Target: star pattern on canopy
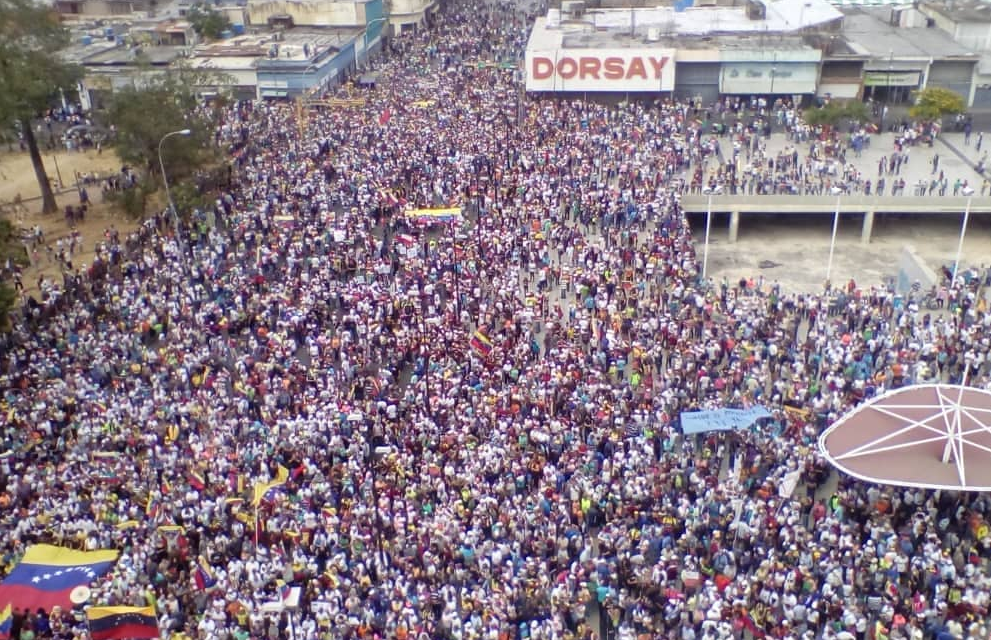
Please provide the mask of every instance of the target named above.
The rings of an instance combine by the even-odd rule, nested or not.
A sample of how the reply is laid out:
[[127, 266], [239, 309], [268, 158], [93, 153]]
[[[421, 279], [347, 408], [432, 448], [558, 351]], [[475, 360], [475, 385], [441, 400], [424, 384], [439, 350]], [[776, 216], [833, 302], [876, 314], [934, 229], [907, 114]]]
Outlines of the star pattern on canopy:
[[[962, 385], [918, 385], [889, 392], [858, 407], [828, 428], [820, 438], [820, 450], [838, 468], [862, 479], [888, 484], [974, 490], [988, 485], [991, 481], [985, 471], [991, 464], [991, 393]], [[884, 474], [900, 462], [912, 465], [902, 474]], [[952, 467], [952, 475], [935, 464]], [[939, 476], [927, 478], [925, 474], [932, 472]]]

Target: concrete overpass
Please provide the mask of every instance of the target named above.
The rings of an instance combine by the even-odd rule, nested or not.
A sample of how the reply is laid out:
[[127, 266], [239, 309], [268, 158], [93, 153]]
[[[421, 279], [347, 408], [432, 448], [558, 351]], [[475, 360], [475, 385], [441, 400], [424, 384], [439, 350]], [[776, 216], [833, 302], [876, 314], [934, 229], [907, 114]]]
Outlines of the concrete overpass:
[[[861, 241], [864, 245], [870, 243], [875, 214], [901, 214], [933, 216], [962, 216], [970, 199], [970, 213], [991, 214], [991, 196], [930, 196], [875, 196], [852, 195], [839, 197], [839, 210], [841, 214], [863, 214]], [[730, 213], [728, 233], [730, 242], [736, 242], [741, 217], [744, 213], [777, 214], [834, 214], [837, 209], [837, 196], [751, 195], [719, 195], [711, 197], [712, 213]], [[704, 214], [708, 211], [709, 195], [685, 195], [680, 199], [685, 213]]]

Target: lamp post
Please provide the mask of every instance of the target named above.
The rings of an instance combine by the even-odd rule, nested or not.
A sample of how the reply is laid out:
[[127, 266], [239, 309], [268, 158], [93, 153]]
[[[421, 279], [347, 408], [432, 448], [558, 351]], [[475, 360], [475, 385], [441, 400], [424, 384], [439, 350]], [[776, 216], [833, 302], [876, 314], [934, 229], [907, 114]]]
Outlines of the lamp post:
[[163, 159], [162, 152], [163, 143], [169, 138], [175, 136], [190, 136], [192, 131], [188, 128], [167, 133], [161, 138], [158, 147], [158, 157], [168, 204], [172, 215], [174, 230], [176, 235], [176, 239], [180, 246], [180, 250], [183, 254], [183, 262], [186, 258], [180, 232], [177, 212], [173, 201], [171, 197], [168, 181]]
[[811, 7], [811, 2], [805, 2], [802, 7], [800, 12], [799, 31], [803, 31], [805, 27], [804, 20], [804, 16], [805, 10]]
[[829, 283], [831, 278], [831, 273], [836, 239], [840, 214], [840, 205], [841, 199], [840, 195], [837, 194], [836, 207], [834, 215], [827, 267], [826, 278], [826, 282]]
[[772, 103], [772, 107], [773, 109], [774, 93], [774, 88], [775, 78], [777, 70], [777, 52], [775, 51], [774, 53], [771, 72], [770, 73], [770, 91]]
[[706, 222], [704, 242], [703, 262], [702, 269], [702, 274], [703, 284], [707, 276], [707, 266], [709, 250], [709, 244], [711, 227], [712, 213], [712, 194], [710, 193], [707, 199], [707, 207]]
[[[368, 34], [369, 30], [372, 26], [382, 22], [388, 23], [389, 19], [389, 16], [383, 16], [374, 19], [370, 21], [365, 24], [365, 35], [364, 33], [365, 40], [366, 52], [369, 44]], [[381, 30], [378, 35], [380, 38], [381, 34]]]
[[963, 245], [969, 218], [972, 196], [968, 196], [961, 228], [956, 256], [952, 273], [952, 277], [950, 285], [952, 287], [956, 280], [962, 255]]
[[881, 112], [879, 132], [880, 134], [884, 134], [884, 122], [885, 112], [890, 101], [891, 87], [890, 83], [893, 63], [893, 50], [889, 50], [889, 58], [886, 78], [885, 95], [884, 101], [882, 105]]

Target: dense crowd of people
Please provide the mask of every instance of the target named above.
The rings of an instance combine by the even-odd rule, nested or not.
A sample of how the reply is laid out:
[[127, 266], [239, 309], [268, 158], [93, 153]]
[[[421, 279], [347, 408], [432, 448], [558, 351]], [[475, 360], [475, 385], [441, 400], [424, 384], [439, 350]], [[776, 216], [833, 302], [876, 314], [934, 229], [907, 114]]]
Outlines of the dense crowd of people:
[[[509, 5], [454, 2], [419, 33], [391, 41], [363, 105], [311, 111], [303, 128], [288, 104], [240, 101], [228, 110], [218, 133], [237, 165], [235, 183], [174, 235], [171, 216], [157, 215], [132, 234], [107, 233], [91, 265], [68, 264], [63, 284], [45, 283], [0, 354], [3, 532], [0, 543], [7, 571], [33, 542], [122, 551], [111, 573], [92, 584], [91, 604], [155, 606], [166, 638], [588, 639], [593, 638], [988, 638], [991, 503], [982, 495], [873, 486], [842, 477], [836, 484], [814, 444], [820, 429], [866, 398], [914, 382], [948, 379], [991, 390], [991, 319], [982, 290], [984, 275], [970, 270], [945, 286], [945, 311], [929, 315], [883, 286], [843, 285], [825, 293], [793, 294], [763, 280], [703, 281], [678, 194], [699, 167], [720, 164], [719, 140], [700, 125], [702, 105], [667, 101], [610, 107], [566, 99], [521, 99], [513, 72], [464, 62], [517, 60], [525, 44], [527, 17]], [[679, 416], [686, 411], [761, 404], [773, 414], [749, 430], [684, 437]], [[83, 638], [86, 628], [70, 611], [16, 611], [14, 638]], [[411, 208], [460, 207], [462, 215], [434, 224]], [[279, 613], [288, 591], [299, 606]]]

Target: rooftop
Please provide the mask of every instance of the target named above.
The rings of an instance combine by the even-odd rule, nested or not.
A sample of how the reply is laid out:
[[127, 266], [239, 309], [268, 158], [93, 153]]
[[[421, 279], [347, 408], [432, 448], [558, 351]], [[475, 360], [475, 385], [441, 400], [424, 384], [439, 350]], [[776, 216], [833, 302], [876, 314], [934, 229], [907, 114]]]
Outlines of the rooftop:
[[124, 66], [141, 61], [145, 61], [152, 65], [167, 65], [185, 53], [183, 47], [160, 46], [138, 47], [119, 46], [114, 48], [98, 52], [85, 58], [81, 62], [87, 66]]
[[892, 26], [888, 21], [889, 10], [860, 7], [844, 9], [843, 34], [854, 47], [875, 58], [935, 59], [958, 58], [976, 58], [977, 54], [973, 50], [958, 43], [948, 34], [940, 29], [920, 27], [916, 28]]
[[885, 6], [889, 7], [894, 6], [912, 6], [912, 3], [905, 0], [830, 0], [831, 4], [838, 7], [859, 6]]
[[254, 57], [248, 56], [223, 56], [201, 57], [194, 57], [189, 60], [190, 67], [194, 69], [205, 70], [211, 70], [219, 72], [246, 70], [250, 70], [256, 68], [258, 61], [263, 56], [259, 55]]
[[923, 2], [922, 6], [927, 9], [940, 14], [955, 22], [969, 22], [986, 23], [991, 22], [991, 3], [987, 0], [954, 0], [950, 2]]
[[62, 49], [58, 52], [62, 59], [67, 62], [76, 64], [80, 63], [89, 57], [105, 51], [111, 50], [120, 46], [115, 41], [109, 41], [104, 38], [96, 39], [89, 43], [85, 43], [77, 40]]
[[585, 11], [581, 18], [571, 19], [556, 8], [548, 11], [546, 22], [549, 28], [583, 28], [633, 31], [638, 35], [645, 35], [655, 29], [663, 33], [685, 35], [699, 35], [759, 32], [791, 32], [829, 23], [841, 19], [843, 15], [826, 0], [761, 0], [766, 8], [765, 17], [761, 19], [753, 19], [748, 15], [746, 6], [690, 7], [680, 11], [671, 6], [643, 8], [591, 9]]
[[801, 36], [785, 36], [759, 33], [725, 34], [692, 38], [671, 34], [658, 35], [657, 39], [648, 39], [643, 37], [631, 38], [628, 31], [575, 31], [562, 33], [561, 42], [562, 47], [568, 49], [599, 48], [641, 48], [645, 46], [664, 48], [693, 49], [716, 49], [722, 52], [764, 50], [789, 51], [798, 51], [810, 49]]
[[272, 38], [271, 34], [250, 34], [235, 37], [225, 40], [198, 45], [194, 51], [194, 55], [199, 58], [224, 57], [264, 56], [268, 54]]
[[193, 28], [191, 23], [185, 20], [164, 20], [164, 21], [145, 24], [135, 24], [132, 28], [133, 31], [152, 31], [162, 33], [170, 33], [187, 31]]
[[270, 40], [265, 47], [271, 54], [259, 63], [267, 66], [283, 63], [295, 64], [313, 62], [323, 58], [329, 53], [337, 52], [352, 42], [363, 33], [364, 28], [329, 28], [325, 29], [311, 28], [294, 28], [282, 32], [278, 41]]

